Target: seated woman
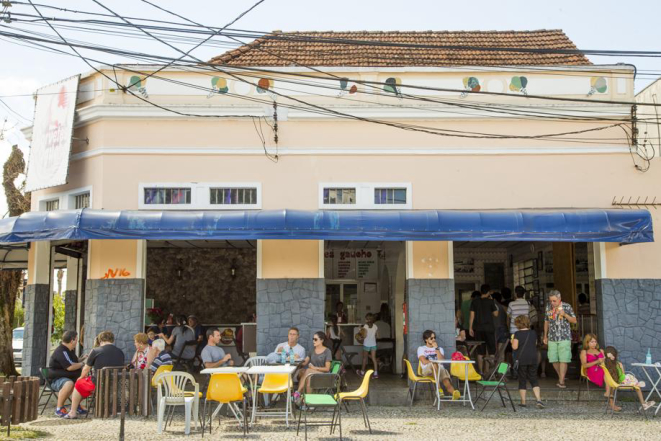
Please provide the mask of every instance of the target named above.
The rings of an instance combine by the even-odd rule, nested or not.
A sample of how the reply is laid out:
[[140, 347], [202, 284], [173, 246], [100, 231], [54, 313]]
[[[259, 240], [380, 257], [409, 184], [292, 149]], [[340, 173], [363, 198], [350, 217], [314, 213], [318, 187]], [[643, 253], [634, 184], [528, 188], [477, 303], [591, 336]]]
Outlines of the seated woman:
[[[604, 373], [601, 367], [604, 363], [605, 358], [604, 351], [599, 348], [596, 335], [589, 333], [585, 335], [583, 342], [583, 349], [580, 354], [581, 364], [585, 371], [588, 380], [600, 387], [604, 387]], [[609, 396], [609, 386], [606, 384], [606, 392], [605, 396]]]
[[147, 365], [147, 360], [149, 348], [149, 339], [146, 333], [139, 333], [134, 335], [134, 344], [136, 348], [136, 351], [134, 355], [130, 364], [133, 367], [137, 369], [144, 369]]
[[[636, 386], [635, 391], [638, 397], [642, 409], [646, 410], [655, 405], [655, 401], [645, 401], [642, 393], [641, 388], [645, 387], [645, 383], [639, 381], [631, 374], [626, 374], [623, 365], [618, 358], [618, 352], [613, 346], [608, 346], [605, 350], [605, 358], [604, 365], [615, 382], [624, 386]], [[609, 403], [614, 411], [619, 411], [622, 409], [614, 405], [613, 398], [609, 398]]]
[[304, 369], [299, 370], [297, 374], [299, 379], [299, 384], [298, 389], [293, 396], [295, 401], [300, 405], [301, 395], [306, 384], [306, 379], [309, 375], [317, 373], [326, 373], [330, 372], [332, 358], [332, 354], [326, 342], [326, 336], [324, 332], [318, 330], [313, 337], [313, 349], [308, 357], [306, 357], [301, 365]]

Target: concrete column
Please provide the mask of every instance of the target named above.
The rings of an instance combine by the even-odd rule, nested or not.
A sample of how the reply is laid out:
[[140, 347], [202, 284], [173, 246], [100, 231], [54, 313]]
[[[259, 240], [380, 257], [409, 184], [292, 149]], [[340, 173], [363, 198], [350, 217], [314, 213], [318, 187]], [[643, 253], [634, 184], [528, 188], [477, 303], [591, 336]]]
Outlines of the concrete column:
[[64, 330], [67, 331], [71, 330], [76, 331], [77, 329], [78, 280], [79, 263], [79, 259], [72, 257], [67, 257], [67, 281], [65, 289], [65, 315]]
[[40, 376], [39, 368], [47, 366], [48, 359], [48, 331], [50, 300], [52, 293], [50, 287], [50, 275], [51, 259], [50, 242], [31, 242], [28, 258], [28, 283], [25, 293], [25, 326], [22, 357], [22, 376]]
[[312, 347], [312, 334], [317, 331], [324, 331], [325, 283], [324, 278], [323, 241], [293, 240], [259, 240], [257, 246], [257, 271], [256, 302], [257, 324], [257, 355], [266, 355], [274, 350], [277, 344], [287, 340], [287, 332], [292, 325], [300, 329], [300, 344], [309, 352]]
[[146, 250], [146, 241], [130, 240], [91, 240], [88, 249], [89, 260], [88, 267], [88, 277], [85, 289], [85, 326], [84, 343], [85, 349], [91, 348], [96, 335], [102, 331], [108, 330], [114, 333], [116, 346], [122, 350], [128, 360], [134, 353], [133, 338], [135, 334], [144, 331], [145, 268]]
[[433, 242], [407, 242], [406, 252], [407, 272], [407, 312], [408, 316], [407, 355], [415, 369], [417, 357], [417, 348], [425, 343], [422, 340], [422, 333], [428, 329], [435, 332], [439, 346], [443, 348], [447, 357], [456, 349], [454, 324], [455, 300], [452, 242]]

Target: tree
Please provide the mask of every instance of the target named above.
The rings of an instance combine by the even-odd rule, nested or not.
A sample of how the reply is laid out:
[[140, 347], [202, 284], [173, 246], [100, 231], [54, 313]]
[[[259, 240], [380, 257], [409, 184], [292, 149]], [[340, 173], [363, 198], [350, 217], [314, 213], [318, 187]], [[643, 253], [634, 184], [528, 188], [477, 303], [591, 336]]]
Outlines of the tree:
[[[22, 275], [22, 270], [0, 270], [0, 371], [5, 375], [17, 375], [13, 359], [12, 334], [15, 306], [21, 283]], [[30, 194], [24, 194], [15, 184], [16, 179], [25, 172], [25, 163], [22, 151], [16, 146], [12, 146], [12, 151], [3, 168], [3, 185], [7, 201], [9, 216], [18, 216], [23, 213], [30, 210]]]

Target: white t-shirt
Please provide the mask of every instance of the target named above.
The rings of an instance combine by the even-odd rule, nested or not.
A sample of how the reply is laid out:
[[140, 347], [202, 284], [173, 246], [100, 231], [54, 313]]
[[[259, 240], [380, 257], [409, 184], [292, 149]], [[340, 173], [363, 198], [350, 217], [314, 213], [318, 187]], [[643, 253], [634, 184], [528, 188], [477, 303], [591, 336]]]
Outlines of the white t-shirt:
[[[427, 347], [425, 344], [424, 346], [420, 346], [417, 351], [418, 360], [420, 356], [424, 356], [427, 360], [437, 360], [436, 348], [431, 347]], [[443, 357], [444, 355], [444, 351], [442, 348], [438, 347], [438, 349]]]
[[376, 339], [378, 327], [374, 324], [373, 324], [371, 328], [370, 328], [367, 324], [362, 327], [366, 330], [366, 336], [364, 340], [363, 345], [369, 347], [373, 347], [377, 346]]
[[[301, 345], [297, 343], [293, 348], [294, 353], [296, 359], [304, 359], [306, 355], [306, 351], [305, 350]], [[285, 352], [289, 352], [291, 348], [290, 347], [288, 343], [289, 342], [279, 343], [278, 345], [275, 352], [279, 355], [278, 351], [281, 347]]]

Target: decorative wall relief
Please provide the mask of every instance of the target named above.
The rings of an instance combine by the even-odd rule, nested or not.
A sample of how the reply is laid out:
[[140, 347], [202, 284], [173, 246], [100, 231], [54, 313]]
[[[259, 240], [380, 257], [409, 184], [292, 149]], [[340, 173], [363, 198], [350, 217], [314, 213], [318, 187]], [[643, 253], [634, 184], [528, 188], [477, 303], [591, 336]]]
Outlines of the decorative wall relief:
[[127, 85], [127, 88], [132, 91], [136, 91], [140, 93], [144, 98], [149, 98], [146, 87], [147, 78], [140, 78], [142, 77], [135, 75], [131, 76]]
[[603, 77], [591, 77], [590, 83], [591, 85], [590, 92], [586, 95], [589, 97], [596, 93], [606, 93], [608, 88], [607, 84], [607, 80]]
[[340, 91], [337, 97], [341, 97], [347, 94], [355, 94], [358, 90], [357, 85], [355, 84], [350, 84], [349, 79], [347, 78], [342, 78], [339, 80], [340, 84]]
[[463, 83], [465, 91], [461, 93], [461, 98], [463, 98], [467, 96], [469, 91], [470, 92], [478, 92], [482, 89], [481, 88], [479, 81], [476, 77], [464, 77], [463, 79]]
[[400, 98], [401, 98], [401, 79], [397, 77], [390, 77], [386, 79], [383, 89], [386, 92], [394, 94]]
[[277, 94], [272, 93], [274, 86], [274, 80], [265, 78], [262, 78], [258, 81], [256, 89], [257, 93], [262, 94], [266, 94], [270, 96], [273, 100], [277, 100]]
[[211, 79], [212, 91], [208, 94], [207, 98], [211, 98], [215, 94], [224, 94], [228, 92], [228, 87], [226, 78], [215, 76]]
[[510, 90], [516, 92], [520, 92], [524, 95], [527, 95], [526, 87], [528, 83], [527, 77], [523, 76], [512, 76], [509, 87]]

